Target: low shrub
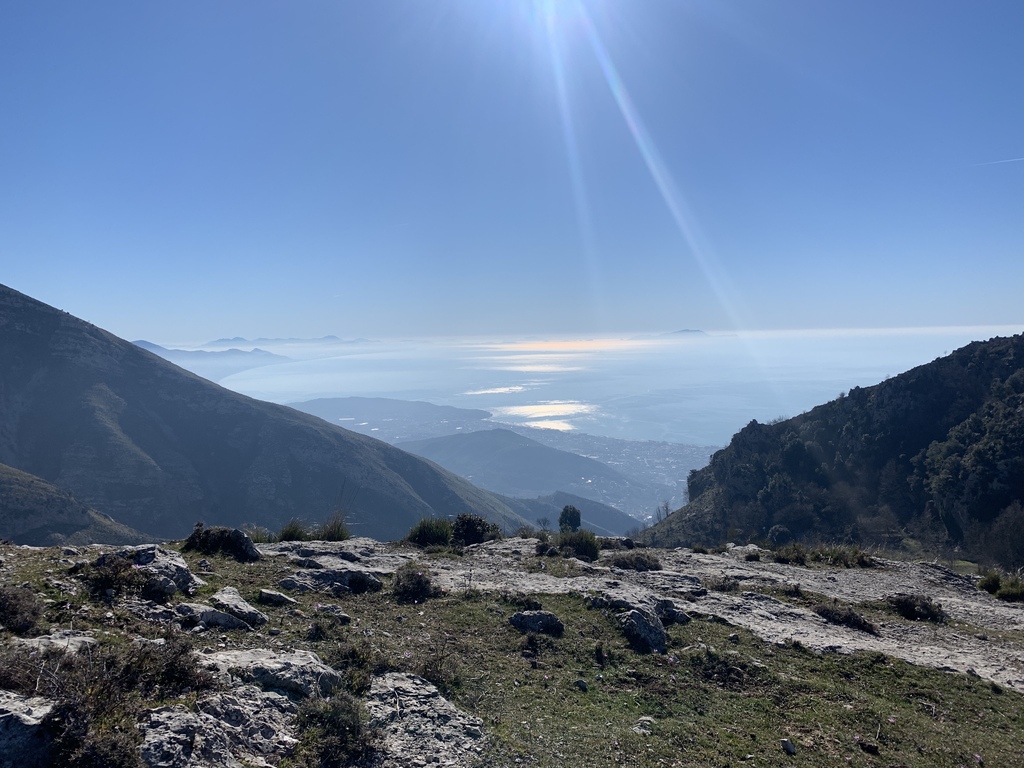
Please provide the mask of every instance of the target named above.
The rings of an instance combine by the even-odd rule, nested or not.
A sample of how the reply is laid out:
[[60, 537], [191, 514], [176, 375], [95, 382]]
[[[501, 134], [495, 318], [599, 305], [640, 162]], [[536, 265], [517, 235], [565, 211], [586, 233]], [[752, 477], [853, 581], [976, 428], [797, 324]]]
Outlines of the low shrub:
[[35, 629], [42, 614], [42, 608], [36, 595], [28, 589], [4, 585], [0, 585], [0, 626], [17, 635], [24, 635], [31, 632]]
[[647, 551], [632, 550], [622, 554], [616, 554], [608, 560], [609, 564], [614, 567], [642, 572], [648, 571], [661, 570], [662, 565], [659, 559], [653, 554]]
[[790, 543], [776, 549], [773, 553], [773, 558], [776, 563], [783, 564], [806, 565], [808, 552], [804, 545], [797, 543]]
[[995, 595], [998, 599], [1010, 602], [1024, 602], [1024, 582], [1019, 578], [1015, 576], [1002, 583]]
[[423, 518], [409, 531], [406, 537], [406, 541], [411, 544], [422, 547], [433, 546], [447, 546], [452, 542], [453, 534], [453, 526], [449, 520], [442, 518]]
[[352, 537], [350, 532], [341, 513], [336, 513], [315, 528], [314, 538], [321, 541], [327, 541], [334, 542], [347, 540]]
[[703, 580], [703, 586], [708, 590], [720, 592], [735, 592], [740, 590], [740, 580], [727, 576], [725, 577], [713, 577]]
[[887, 598], [886, 602], [893, 611], [905, 619], [916, 621], [924, 620], [936, 623], [944, 623], [948, 617], [939, 604], [933, 602], [924, 595], [895, 594]]
[[833, 566], [848, 568], [855, 566], [865, 568], [874, 566], [875, 562], [871, 556], [858, 548], [836, 545], [823, 545], [815, 548], [808, 553], [809, 560], [820, 562]]
[[76, 566], [71, 569], [86, 585], [93, 597], [109, 600], [116, 596], [142, 593], [150, 579], [150, 574], [138, 568], [132, 559], [115, 553], [101, 555], [95, 562], [81, 566]]
[[337, 692], [329, 699], [309, 698], [302, 702], [295, 720], [298, 741], [293, 756], [295, 764], [304, 768], [340, 768], [362, 762], [371, 756], [372, 748], [368, 732], [364, 727], [361, 707], [357, 699], [344, 692]]
[[297, 518], [292, 518], [282, 527], [277, 535], [277, 540], [281, 542], [298, 541], [309, 541], [313, 539], [312, 533], [306, 525]]
[[692, 552], [696, 554], [709, 554], [707, 547], [700, 545], [694, 545], [691, 549]]
[[878, 634], [878, 628], [871, 622], [853, 610], [851, 606], [839, 604], [835, 599], [829, 603], [821, 603], [814, 606], [810, 609], [830, 623], [849, 627], [854, 629], [872, 634]]
[[467, 513], [459, 513], [452, 528], [451, 538], [454, 542], [467, 546], [501, 538], [501, 531], [499, 527], [480, 516]]
[[760, 561], [761, 557], [759, 552], [755, 551], [749, 551], [744, 556], [744, 560], [748, 562], [756, 562]]
[[432, 584], [431, 577], [427, 569], [416, 563], [410, 562], [402, 566], [395, 572], [393, 582], [392, 591], [397, 601], [401, 603], [418, 603], [439, 595], [442, 590]]
[[569, 531], [561, 533], [557, 536], [556, 545], [560, 552], [567, 557], [574, 557], [589, 562], [595, 561], [599, 558], [600, 550], [595, 534], [588, 530], [583, 529], [575, 531]]
[[1001, 576], [999, 572], [993, 570], [984, 574], [977, 584], [979, 588], [991, 594], [995, 595], [999, 590], [1001, 586]]

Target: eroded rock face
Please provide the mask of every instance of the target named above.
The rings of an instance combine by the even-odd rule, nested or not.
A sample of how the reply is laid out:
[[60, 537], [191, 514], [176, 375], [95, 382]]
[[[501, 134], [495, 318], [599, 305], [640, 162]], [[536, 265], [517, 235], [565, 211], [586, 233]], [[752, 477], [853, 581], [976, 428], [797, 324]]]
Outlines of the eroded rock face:
[[50, 764], [49, 756], [51, 740], [43, 725], [43, 720], [53, 707], [51, 701], [38, 697], [26, 697], [10, 692], [0, 690], [0, 768], [47, 768]]
[[228, 629], [252, 630], [251, 625], [231, 614], [208, 605], [195, 603], [180, 603], [174, 609], [181, 621], [183, 626], [200, 626]]
[[482, 721], [461, 711], [441, 696], [437, 689], [427, 681], [414, 675], [402, 673], [390, 673], [374, 679], [365, 700], [370, 726], [380, 732], [381, 768], [407, 768], [426, 765], [459, 768], [478, 765], [483, 745]]
[[509, 623], [522, 632], [532, 632], [560, 637], [564, 632], [564, 626], [561, 620], [552, 612], [540, 610], [518, 612], [509, 618]]
[[228, 678], [237, 678], [244, 682], [256, 684], [265, 690], [276, 691], [302, 698], [314, 695], [328, 696], [344, 684], [340, 674], [322, 662], [317, 654], [310, 651], [299, 650], [279, 652], [267, 649], [243, 650], [219, 651], [203, 657], [208, 667]]
[[98, 641], [93, 637], [91, 633], [79, 632], [71, 630], [63, 630], [29, 639], [13, 638], [13, 642], [40, 652], [64, 652], [77, 653], [87, 648], [97, 645]]
[[244, 600], [236, 588], [232, 587], [224, 587], [211, 597], [211, 603], [218, 609], [236, 617], [252, 627], [257, 627], [267, 623], [268, 619], [267, 615], [258, 610]]

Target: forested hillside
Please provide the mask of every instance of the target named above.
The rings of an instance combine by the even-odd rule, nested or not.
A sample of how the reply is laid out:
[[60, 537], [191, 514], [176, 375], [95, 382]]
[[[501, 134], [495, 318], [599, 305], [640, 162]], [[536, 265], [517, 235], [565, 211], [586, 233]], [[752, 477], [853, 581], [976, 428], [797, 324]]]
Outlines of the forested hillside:
[[791, 539], [840, 539], [864, 544], [957, 547], [977, 558], [1013, 568], [1024, 566], [1024, 352], [1024, 335], [973, 343], [944, 357], [868, 388], [854, 388], [848, 394], [794, 418], [769, 424], [749, 423], [704, 469], [691, 473], [688, 483], [690, 503], [647, 533], [648, 540], [661, 545], [707, 543], [729, 540], [781, 542]]

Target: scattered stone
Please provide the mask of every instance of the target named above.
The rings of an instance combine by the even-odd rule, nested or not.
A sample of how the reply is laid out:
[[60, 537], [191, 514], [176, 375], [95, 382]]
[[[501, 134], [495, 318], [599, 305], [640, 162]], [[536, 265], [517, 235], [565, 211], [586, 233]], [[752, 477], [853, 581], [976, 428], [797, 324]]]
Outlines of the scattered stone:
[[655, 612], [664, 625], [671, 624], [686, 624], [691, 620], [690, 616], [685, 612], [677, 607], [672, 599], [658, 599], [655, 604]]
[[297, 604], [296, 600], [280, 592], [267, 589], [260, 589], [258, 601], [269, 605], [280, 606], [291, 604]]
[[574, 682], [574, 686], [582, 692], [586, 693], [588, 690], [588, 686], [587, 681], [582, 679], [578, 679]]
[[267, 615], [261, 612], [244, 600], [236, 588], [228, 586], [221, 589], [210, 598], [213, 606], [241, 620], [251, 627], [257, 627], [267, 623], [268, 619]]
[[780, 740], [782, 749], [789, 755], [796, 755], [796, 746], [788, 739], [784, 738]]
[[71, 557], [78, 556], [81, 554], [79, 550], [73, 547], [63, 547], [61, 551], [63, 556], [67, 557]]
[[189, 603], [182, 603], [174, 607], [175, 611], [181, 619], [183, 626], [195, 628], [200, 626], [204, 628], [214, 627], [252, 631], [252, 626], [238, 617], [205, 604]]
[[339, 623], [343, 625], [348, 625], [352, 621], [351, 617], [342, 610], [340, 606], [329, 604], [318, 605], [314, 608], [316, 613], [325, 614], [331, 616]]
[[480, 740], [483, 736], [482, 721], [461, 711], [441, 696], [436, 688], [425, 680], [414, 675], [402, 673], [390, 673], [373, 679], [365, 701], [370, 728], [379, 732], [380, 768], [405, 768], [428, 756], [437, 764], [451, 768], [468, 768], [479, 765]]
[[731, 633], [728, 637], [728, 641], [733, 644], [738, 644], [740, 640], [738, 633]]
[[230, 677], [235, 677], [247, 683], [254, 683], [264, 689], [304, 698], [315, 694], [327, 696], [344, 684], [340, 674], [322, 662], [317, 654], [305, 650], [277, 651], [266, 649], [243, 650], [219, 651], [206, 656], [206, 662], [210, 668]]
[[559, 637], [564, 633], [564, 625], [555, 614], [548, 611], [537, 610], [518, 612], [509, 618], [509, 623], [522, 632], [531, 632]]
[[49, 752], [51, 743], [51, 736], [43, 724], [43, 720], [53, 707], [52, 702], [40, 697], [26, 697], [10, 692], [0, 690], [0, 768], [46, 768], [51, 764]]
[[620, 614], [618, 618], [624, 633], [631, 644], [638, 651], [644, 653], [651, 652], [664, 653], [666, 649], [667, 637], [664, 627], [656, 615], [651, 615], [639, 610], [634, 609]]

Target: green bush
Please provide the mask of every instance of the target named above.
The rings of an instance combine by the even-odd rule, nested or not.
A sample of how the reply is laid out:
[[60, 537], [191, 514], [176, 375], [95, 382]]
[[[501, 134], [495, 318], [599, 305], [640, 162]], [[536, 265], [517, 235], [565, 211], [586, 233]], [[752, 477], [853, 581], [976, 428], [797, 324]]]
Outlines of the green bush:
[[281, 542], [296, 541], [309, 541], [313, 539], [312, 533], [305, 524], [301, 522], [298, 518], [292, 518], [282, 527], [277, 536], [277, 540]]
[[1010, 602], [1024, 602], [1024, 584], [1019, 577], [1011, 577], [1008, 581], [1003, 583], [995, 594], [998, 599]]
[[467, 513], [460, 513], [456, 518], [450, 539], [464, 546], [467, 546], [501, 538], [501, 530], [497, 525], [488, 521], [482, 517]]
[[1000, 590], [1001, 584], [1001, 576], [999, 572], [992, 570], [984, 574], [977, 584], [979, 588], [989, 593], [994, 595]]
[[334, 542], [348, 540], [351, 536], [350, 532], [341, 513], [334, 513], [333, 515], [317, 527], [315, 531], [315, 537], [317, 540]]
[[609, 564], [614, 567], [642, 572], [646, 571], [661, 570], [662, 566], [659, 559], [653, 554], [649, 552], [640, 550], [633, 550], [622, 554], [616, 554], [608, 560]]
[[298, 741], [293, 758], [298, 766], [313, 768], [340, 768], [358, 763], [370, 757], [372, 749], [363, 721], [361, 707], [357, 699], [344, 692], [337, 692], [330, 699], [310, 698], [302, 702], [295, 720]]
[[589, 562], [595, 561], [599, 558], [600, 550], [595, 534], [587, 529], [560, 533], [556, 540], [556, 546], [565, 556], [577, 558]]
[[395, 572], [394, 577], [392, 591], [397, 601], [401, 603], [419, 603], [440, 594], [440, 589], [432, 584], [431, 576], [425, 568], [413, 561], [402, 566]]
[[569, 533], [578, 531], [581, 524], [581, 513], [579, 509], [572, 505], [565, 505], [562, 510], [559, 517], [559, 530], [563, 533]]
[[42, 614], [42, 608], [36, 595], [28, 589], [4, 585], [0, 585], [0, 625], [15, 634], [24, 635], [35, 629]]
[[442, 518], [423, 518], [409, 532], [406, 537], [407, 542], [421, 547], [436, 546], [446, 546], [452, 543], [453, 535], [453, 526], [449, 520]]

